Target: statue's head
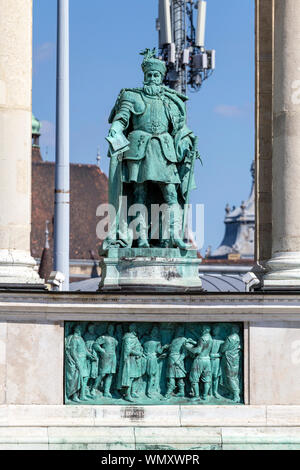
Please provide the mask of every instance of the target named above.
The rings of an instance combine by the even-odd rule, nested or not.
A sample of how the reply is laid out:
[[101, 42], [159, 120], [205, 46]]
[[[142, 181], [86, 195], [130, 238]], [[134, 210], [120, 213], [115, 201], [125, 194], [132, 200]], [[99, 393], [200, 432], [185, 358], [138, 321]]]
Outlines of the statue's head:
[[218, 336], [220, 332], [221, 329], [219, 325], [215, 325], [214, 327], [213, 325], [213, 329], [212, 331], [214, 336]]
[[74, 333], [80, 336], [81, 336], [81, 327], [78, 325], [76, 325], [74, 329]]
[[159, 330], [157, 326], [154, 326], [151, 331], [151, 337], [154, 338], [158, 338], [159, 336]]
[[211, 332], [211, 330], [210, 326], [206, 325], [204, 325], [202, 329], [202, 334], [206, 334]]
[[95, 332], [95, 327], [96, 327], [94, 323], [89, 323], [87, 327], [87, 329], [90, 334], [94, 334]]
[[107, 328], [107, 333], [109, 336], [113, 336], [114, 334], [114, 325], [110, 323]]
[[233, 325], [231, 330], [231, 334], [239, 334], [239, 330], [240, 332], [239, 326], [235, 325]]
[[137, 325], [135, 323], [131, 323], [129, 326], [129, 332], [132, 333], [136, 333], [137, 331]]
[[144, 59], [142, 63], [142, 69], [144, 73], [144, 85], [149, 86], [160, 87], [162, 83], [167, 70], [166, 67], [165, 62], [161, 60], [156, 58], [156, 52], [155, 47], [153, 50], [147, 49], [140, 54], [144, 55]]

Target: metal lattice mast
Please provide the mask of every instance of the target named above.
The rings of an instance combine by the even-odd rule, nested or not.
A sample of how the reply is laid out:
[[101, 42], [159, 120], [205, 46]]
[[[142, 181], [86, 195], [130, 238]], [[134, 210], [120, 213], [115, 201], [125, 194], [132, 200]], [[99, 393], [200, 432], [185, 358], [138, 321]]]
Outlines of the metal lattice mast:
[[181, 61], [181, 52], [185, 49], [186, 41], [186, 24], [185, 20], [186, 2], [185, 0], [173, 0], [171, 8], [172, 14], [172, 29], [174, 37], [175, 50], [176, 58], [175, 68], [176, 70], [177, 80], [171, 83], [170, 82], [170, 86], [180, 92], [186, 92], [186, 73], [182, 68], [180, 63]]
[[160, 57], [166, 62], [168, 71], [165, 80], [165, 84], [179, 92], [186, 93], [188, 87], [195, 91], [199, 90], [202, 85], [203, 81], [207, 79], [215, 68], [215, 50], [205, 50], [204, 44], [205, 40], [206, 7], [207, 2], [204, 0], [159, 0], [159, 16], [157, 22], [157, 29], [159, 32], [159, 41]]

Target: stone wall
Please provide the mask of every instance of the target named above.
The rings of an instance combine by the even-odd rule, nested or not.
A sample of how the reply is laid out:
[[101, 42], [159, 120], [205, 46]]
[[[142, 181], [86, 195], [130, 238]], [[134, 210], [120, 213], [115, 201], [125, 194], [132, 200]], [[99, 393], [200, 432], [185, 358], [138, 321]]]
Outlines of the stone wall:
[[[300, 400], [299, 396], [300, 374], [300, 300], [297, 294], [282, 294], [277, 296], [262, 294], [145, 295], [32, 293], [7, 293], [0, 293], [0, 449], [40, 448], [55, 449], [155, 449], [159, 448], [178, 449], [300, 448]], [[145, 405], [131, 403], [119, 405], [64, 405], [64, 373], [63, 368], [64, 322], [136, 322], [211, 323], [242, 323], [244, 334], [243, 360], [244, 364], [244, 404], [216, 405], [171, 404]]]
[[146, 322], [155, 323], [164, 322], [179, 323], [242, 323], [244, 330], [244, 346], [243, 351], [245, 404], [256, 405], [300, 405], [299, 387], [300, 383], [300, 366], [298, 362], [298, 350], [300, 338], [300, 299], [296, 294], [282, 294], [278, 296], [258, 294], [192, 295], [120, 295], [72, 294], [66, 295], [57, 293], [33, 294], [16, 294], [2, 293], [0, 299], [0, 399], [2, 404], [20, 404], [62, 405], [64, 401], [63, 366], [64, 332], [64, 321], [105, 322], [109, 321], [124, 322]]

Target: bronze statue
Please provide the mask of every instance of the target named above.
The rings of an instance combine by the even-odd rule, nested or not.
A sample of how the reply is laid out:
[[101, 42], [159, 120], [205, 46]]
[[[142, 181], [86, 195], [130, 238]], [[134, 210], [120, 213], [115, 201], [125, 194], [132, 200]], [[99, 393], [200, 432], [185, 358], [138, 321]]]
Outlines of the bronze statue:
[[168, 399], [172, 396], [177, 384], [178, 390], [177, 397], [184, 397], [185, 393], [185, 386], [184, 379], [186, 376], [186, 372], [184, 362], [188, 347], [190, 345], [196, 344], [196, 342], [191, 339], [184, 337], [184, 326], [179, 326], [176, 331], [175, 337], [168, 348], [168, 352], [167, 373], [166, 373], [168, 384], [167, 392], [165, 396], [166, 399]]
[[[67, 358], [66, 368], [67, 368], [66, 373], [69, 383], [69, 395], [72, 391], [72, 400], [76, 402], [87, 400], [89, 399], [87, 385], [89, 377], [89, 368], [88, 359], [94, 361], [95, 357], [89, 352], [83, 339], [81, 329], [79, 325], [76, 325], [74, 329], [74, 334], [68, 337], [66, 342]], [[70, 382], [73, 382], [73, 386], [70, 385]]]
[[145, 341], [143, 345], [144, 349], [144, 356], [146, 360], [146, 364], [145, 371], [147, 378], [147, 389], [146, 393], [149, 398], [152, 398], [160, 394], [160, 372], [161, 368], [160, 359], [162, 357], [164, 350], [168, 348], [168, 344], [162, 347], [159, 335], [159, 328], [155, 325], [151, 331], [150, 335]]
[[210, 333], [210, 326], [204, 326], [203, 329], [202, 334], [198, 342], [197, 346], [193, 348], [189, 348], [189, 350], [195, 357], [191, 367], [189, 378], [191, 383], [193, 396], [194, 399], [200, 399], [199, 382], [200, 380], [203, 384], [203, 392], [202, 397], [205, 402], [208, 397], [208, 393], [210, 388], [211, 382], [211, 370], [210, 355], [212, 344], [212, 339]]
[[113, 398], [110, 392], [113, 376], [116, 372], [117, 363], [116, 350], [118, 342], [114, 337], [114, 325], [109, 324], [106, 335], [101, 336], [95, 341], [93, 345], [93, 349], [99, 356], [99, 369], [98, 376], [94, 384], [92, 392], [94, 396], [98, 388], [102, 381], [104, 382], [104, 389], [103, 396], [107, 398]]
[[[182, 224], [182, 213], [184, 204], [188, 201], [190, 192], [194, 187], [194, 159], [199, 158], [196, 139], [193, 133], [186, 125], [186, 96], [163, 85], [163, 80], [166, 73], [166, 64], [155, 56], [155, 50], [147, 49], [141, 53], [145, 56], [142, 65], [144, 76], [144, 84], [142, 88], [130, 88], [122, 89], [109, 118], [111, 125], [108, 138], [110, 163], [109, 186], [109, 201], [114, 207], [117, 215], [113, 229], [103, 245], [104, 251], [112, 246], [129, 247], [133, 245], [134, 234], [127, 228], [127, 214], [124, 215], [120, 206], [120, 196], [128, 197], [128, 207], [136, 204], [149, 209], [152, 204], [166, 204], [165, 217], [169, 223], [168, 231], [158, 236], [159, 241], [153, 242], [162, 247], [178, 247], [185, 250], [189, 246], [183, 241]], [[138, 213], [138, 232], [135, 243], [138, 248], [149, 248], [151, 240], [149, 221], [141, 208]]]
[[224, 381], [228, 389], [232, 392], [233, 396], [233, 401], [239, 404], [240, 400], [239, 370], [240, 362], [240, 354], [241, 348], [239, 332], [239, 326], [233, 325], [231, 330], [231, 334], [227, 337], [224, 344], [221, 349], [222, 355], [222, 359], [224, 370]]
[[212, 393], [214, 397], [218, 399], [222, 398], [218, 392], [220, 379], [222, 374], [221, 367], [221, 347], [224, 343], [224, 340], [220, 339], [219, 336], [220, 330], [220, 326], [216, 325], [213, 329], [212, 347], [210, 355], [211, 362], [212, 380]]
[[137, 327], [135, 323], [129, 324], [129, 332], [124, 335], [122, 343], [122, 347], [120, 359], [120, 365], [118, 377], [118, 382], [117, 386], [119, 390], [125, 389], [125, 399], [133, 403], [135, 398], [138, 398], [137, 389], [137, 384], [138, 380], [143, 374], [143, 362], [142, 364], [143, 348], [137, 336]]

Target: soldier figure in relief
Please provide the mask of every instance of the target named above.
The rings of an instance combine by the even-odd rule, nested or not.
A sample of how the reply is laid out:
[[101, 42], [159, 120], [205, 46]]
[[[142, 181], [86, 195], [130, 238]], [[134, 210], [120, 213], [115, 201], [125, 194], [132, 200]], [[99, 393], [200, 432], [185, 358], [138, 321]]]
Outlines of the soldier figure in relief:
[[[111, 125], [108, 138], [111, 142], [115, 139], [120, 141], [126, 137], [129, 143], [127, 149], [120, 155], [116, 155], [111, 145], [109, 152], [110, 159], [109, 202], [119, 211], [119, 194], [125, 195], [125, 186], [130, 187], [129, 192], [133, 198], [132, 203], [147, 206], [153, 196], [153, 192], [148, 184], [156, 185], [155, 194], [158, 198], [157, 203], [167, 205], [166, 211], [170, 225], [169, 238], [159, 239], [160, 247], [178, 247], [185, 250], [188, 246], [184, 242], [182, 236], [182, 207], [188, 196], [190, 189], [194, 188], [193, 169], [192, 160], [198, 157], [198, 153], [195, 149], [195, 137], [192, 131], [186, 126], [186, 112], [185, 103], [187, 97], [167, 87], [162, 84], [166, 71], [166, 66], [163, 61], [155, 58], [155, 50], [146, 49], [143, 53], [144, 57], [142, 67], [144, 74], [144, 88], [122, 89], [110, 116], [109, 121]], [[119, 228], [113, 236], [109, 236], [103, 244], [103, 250], [115, 245], [120, 246], [132, 246], [132, 239]], [[148, 222], [140, 211], [139, 216], [139, 233], [136, 244], [139, 248], [148, 248], [151, 237], [148, 231]]]
[[212, 339], [209, 326], [204, 326], [201, 336], [196, 347], [188, 350], [196, 356], [192, 364], [191, 370], [189, 376], [192, 388], [193, 398], [198, 399], [200, 398], [199, 381], [203, 382], [203, 394], [202, 396], [203, 400], [207, 400], [211, 384], [211, 368], [210, 355], [212, 347]]
[[191, 345], [196, 345], [197, 343], [191, 339], [184, 337], [184, 326], [179, 326], [176, 331], [175, 336], [168, 348], [167, 372], [166, 373], [168, 384], [167, 392], [165, 396], [166, 399], [170, 399], [177, 385], [178, 389], [177, 397], [185, 397], [184, 380], [186, 376], [186, 372], [184, 362], [185, 357], [188, 350]]
[[240, 400], [240, 392], [239, 375], [240, 359], [241, 343], [240, 345], [239, 327], [236, 325], [234, 325], [231, 330], [231, 334], [227, 337], [221, 350], [222, 356], [222, 361], [224, 369], [224, 380], [225, 384], [229, 390], [233, 393], [233, 401], [239, 404]]
[[152, 398], [160, 394], [160, 390], [159, 384], [160, 376], [160, 366], [159, 357], [163, 354], [164, 350], [168, 348], [168, 344], [162, 347], [159, 335], [159, 331], [158, 327], [153, 327], [149, 337], [145, 341], [143, 345], [144, 349], [144, 354], [146, 362], [146, 371], [145, 371], [147, 378], [147, 388], [146, 393], [149, 398]]
[[94, 384], [92, 392], [94, 397], [102, 381], [104, 382], [104, 390], [103, 395], [107, 398], [112, 398], [111, 391], [110, 393], [113, 376], [116, 372], [117, 364], [116, 347], [117, 349], [118, 341], [114, 337], [114, 324], [109, 324], [106, 335], [101, 336], [97, 339], [93, 345], [93, 349], [99, 356], [99, 369], [98, 376]]
[[223, 398], [219, 395], [218, 390], [219, 384], [222, 372], [221, 371], [221, 347], [224, 343], [224, 340], [219, 339], [220, 328], [219, 324], [213, 327], [213, 334], [212, 347], [210, 355], [211, 360], [212, 380], [212, 393], [214, 397], [218, 399]]
[[124, 335], [122, 343], [122, 347], [119, 367], [117, 388], [121, 391], [123, 389], [126, 391], [124, 396], [127, 401], [134, 402], [137, 397], [138, 399], [137, 388], [138, 382], [143, 373], [143, 349], [137, 335], [137, 327], [134, 323], [129, 325], [129, 332]]
[[[78, 324], [74, 329], [74, 334], [67, 338], [67, 344], [68, 356], [73, 360], [75, 369], [77, 369], [78, 373], [78, 387], [77, 391], [73, 395], [73, 401], [87, 400], [89, 399], [87, 385], [89, 378], [89, 360], [93, 361], [96, 360], [94, 356], [88, 350], [82, 335], [81, 329]], [[79, 398], [77, 397], [79, 392]]]
[[89, 378], [89, 386], [91, 390], [91, 394], [93, 397], [93, 387], [96, 377], [97, 379], [98, 373], [98, 358], [96, 353], [93, 348], [94, 343], [97, 339], [97, 335], [95, 331], [96, 325], [92, 323], [89, 323], [87, 327], [87, 331], [84, 335], [84, 340], [88, 351], [94, 358], [94, 360], [91, 360], [91, 358], [88, 358]]

